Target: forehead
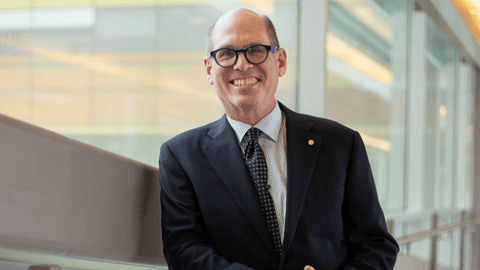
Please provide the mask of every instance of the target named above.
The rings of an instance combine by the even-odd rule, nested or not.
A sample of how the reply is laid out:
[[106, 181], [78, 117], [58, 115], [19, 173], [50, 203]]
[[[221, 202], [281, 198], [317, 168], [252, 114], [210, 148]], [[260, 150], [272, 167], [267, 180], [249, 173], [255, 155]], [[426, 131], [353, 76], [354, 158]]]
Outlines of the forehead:
[[269, 44], [267, 30], [263, 18], [256, 14], [244, 13], [246, 14], [234, 14], [229, 16], [221, 17], [216, 24], [212, 36], [212, 40], [215, 48], [226, 47], [242, 48], [250, 45], [259, 43], [264, 44]]

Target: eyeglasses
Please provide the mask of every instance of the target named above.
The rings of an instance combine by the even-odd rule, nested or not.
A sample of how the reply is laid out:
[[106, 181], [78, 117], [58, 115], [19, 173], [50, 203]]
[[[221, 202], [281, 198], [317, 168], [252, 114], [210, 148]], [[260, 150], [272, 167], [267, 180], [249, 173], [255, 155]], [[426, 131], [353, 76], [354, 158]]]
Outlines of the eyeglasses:
[[209, 52], [209, 57], [213, 57], [218, 65], [222, 67], [227, 68], [232, 66], [236, 64], [240, 52], [243, 52], [246, 59], [249, 63], [257, 65], [263, 63], [267, 59], [269, 51], [276, 52], [278, 48], [274, 46], [271, 46], [259, 44], [255, 44], [243, 49], [235, 49], [226, 47], [215, 50]]

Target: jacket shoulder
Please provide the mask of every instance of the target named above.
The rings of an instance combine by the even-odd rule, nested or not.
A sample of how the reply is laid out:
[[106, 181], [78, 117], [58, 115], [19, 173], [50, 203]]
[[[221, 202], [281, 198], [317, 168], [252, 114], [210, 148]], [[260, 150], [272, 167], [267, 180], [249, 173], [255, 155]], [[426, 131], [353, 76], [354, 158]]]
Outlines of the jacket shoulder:
[[193, 147], [197, 145], [199, 147], [203, 144], [205, 139], [208, 135], [208, 133], [211, 129], [219, 120], [216, 121], [203, 126], [192, 129], [181, 133], [166, 141], [164, 144], [165, 145], [172, 149], [185, 148], [189, 148]]
[[308, 116], [310, 121], [314, 123], [314, 126], [318, 126], [318, 128], [321, 128], [326, 130], [330, 130], [333, 132], [337, 132], [348, 134], [352, 134], [356, 131], [336, 121], [330, 119], [322, 118], [318, 117]]
[[342, 137], [346, 136], [348, 137], [353, 136], [356, 131], [336, 121], [329, 119], [294, 112], [295, 116], [291, 120], [299, 122], [303, 122], [308, 125], [312, 125], [312, 132], [321, 134], [324, 136], [342, 136]]
[[333, 120], [328, 119], [305, 114], [296, 112], [291, 110], [281, 103], [280, 102], [280, 107], [285, 114], [287, 118], [287, 125], [293, 128], [300, 128], [315, 133], [319, 135], [328, 136], [330, 135], [335, 136], [347, 137], [354, 136], [355, 132], [354, 130], [348, 127]]

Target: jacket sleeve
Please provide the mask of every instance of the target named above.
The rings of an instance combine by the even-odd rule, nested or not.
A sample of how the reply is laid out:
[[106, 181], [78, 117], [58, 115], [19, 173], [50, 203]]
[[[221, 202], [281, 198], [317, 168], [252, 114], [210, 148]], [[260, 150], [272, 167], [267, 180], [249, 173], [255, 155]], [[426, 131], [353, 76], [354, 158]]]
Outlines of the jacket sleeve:
[[218, 254], [207, 230], [195, 192], [194, 188], [190, 180], [182, 166], [177, 160], [174, 154], [166, 143], [161, 148], [159, 162], [159, 180], [161, 189], [160, 194], [163, 250], [166, 261], [170, 270], [189, 270], [208, 269], [243, 270], [253, 270], [243, 264], [230, 262]]
[[397, 242], [387, 231], [384, 215], [379, 203], [373, 177], [364, 144], [358, 132], [355, 132], [354, 139], [350, 156], [349, 161], [348, 173], [345, 185], [345, 195], [344, 204], [342, 208], [344, 218], [345, 234], [347, 245], [347, 260], [341, 270], [366, 269], [393, 269], [399, 249]]

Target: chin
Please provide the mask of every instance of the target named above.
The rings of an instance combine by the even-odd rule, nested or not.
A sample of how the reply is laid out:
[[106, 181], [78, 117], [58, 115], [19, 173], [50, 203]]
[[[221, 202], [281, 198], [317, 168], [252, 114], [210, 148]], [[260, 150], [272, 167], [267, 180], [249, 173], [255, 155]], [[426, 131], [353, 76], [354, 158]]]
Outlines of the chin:
[[254, 101], [246, 99], [247, 100], [237, 100], [234, 102], [229, 103], [235, 107], [242, 109], [246, 109], [254, 107], [258, 104]]

